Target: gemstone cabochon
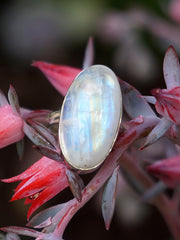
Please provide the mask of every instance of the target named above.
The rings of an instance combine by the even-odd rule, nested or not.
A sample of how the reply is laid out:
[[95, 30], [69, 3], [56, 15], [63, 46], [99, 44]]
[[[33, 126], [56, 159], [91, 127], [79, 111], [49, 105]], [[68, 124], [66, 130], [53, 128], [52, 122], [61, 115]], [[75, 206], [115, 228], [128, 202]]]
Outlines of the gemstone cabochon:
[[93, 65], [93, 66], [86, 68], [77, 75], [70, 87], [64, 99], [63, 104], [61, 109], [59, 129], [59, 139], [62, 152], [66, 161], [74, 168], [83, 171], [89, 171], [97, 168], [105, 159], [111, 150], [117, 136], [122, 116], [122, 98], [120, 86], [117, 77], [110, 68], [102, 65]]

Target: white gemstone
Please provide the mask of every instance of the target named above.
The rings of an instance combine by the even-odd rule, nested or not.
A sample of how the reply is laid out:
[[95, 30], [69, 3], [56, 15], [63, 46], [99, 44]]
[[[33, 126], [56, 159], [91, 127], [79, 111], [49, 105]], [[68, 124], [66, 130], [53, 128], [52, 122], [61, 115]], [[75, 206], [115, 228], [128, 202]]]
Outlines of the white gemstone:
[[118, 80], [112, 70], [105, 66], [101, 65], [94, 65], [83, 70], [74, 80], [68, 91], [63, 103], [61, 110], [59, 129], [59, 136], [60, 144], [65, 160], [74, 168], [83, 171], [88, 171], [97, 168], [105, 159], [111, 150], [118, 133], [122, 112], [122, 96]]

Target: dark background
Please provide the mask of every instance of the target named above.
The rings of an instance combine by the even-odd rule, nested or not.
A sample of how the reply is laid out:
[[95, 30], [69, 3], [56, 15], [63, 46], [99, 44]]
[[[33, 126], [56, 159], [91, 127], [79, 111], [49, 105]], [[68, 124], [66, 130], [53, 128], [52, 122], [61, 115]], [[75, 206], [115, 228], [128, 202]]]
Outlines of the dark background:
[[[129, 0], [97, 0], [85, 1], [81, 0], [69, 1], [47, 0], [43, 1], [37, 0], [26, 1], [20, 0], [12, 1], [0, 0], [0, 88], [7, 94], [10, 83], [14, 86], [18, 94], [21, 106], [32, 109], [44, 109], [59, 110], [63, 98], [51, 85], [41, 72], [31, 66], [32, 60], [39, 60], [81, 68], [86, 44], [90, 35], [94, 38], [95, 48], [95, 63], [105, 64], [114, 70], [118, 76], [134, 85], [144, 94], [150, 94], [150, 89], [164, 86], [162, 70], [162, 65], [164, 54], [169, 45], [172, 44], [180, 54], [180, 12], [180, 4], [173, 7], [176, 1], [141, 0], [137, 1]], [[72, 220], [65, 233], [65, 239], [115, 239], [127, 240], [132, 239], [145, 240], [158, 239], [167, 240], [171, 238], [165, 223], [157, 211], [151, 206], [139, 203], [139, 197], [122, 181], [116, 204], [115, 214], [110, 230], [106, 232], [101, 214], [100, 203], [101, 192], [89, 202]], [[15, 144], [0, 150], [0, 178], [7, 178], [19, 174], [40, 158], [39, 154], [32, 149], [30, 143], [26, 140], [23, 160], [18, 159]], [[0, 183], [0, 226], [18, 225], [25, 226], [26, 220], [27, 206], [23, 206], [23, 201], [8, 203], [16, 184], [10, 184]], [[65, 201], [71, 197], [68, 189], [50, 201], [45, 206]]]

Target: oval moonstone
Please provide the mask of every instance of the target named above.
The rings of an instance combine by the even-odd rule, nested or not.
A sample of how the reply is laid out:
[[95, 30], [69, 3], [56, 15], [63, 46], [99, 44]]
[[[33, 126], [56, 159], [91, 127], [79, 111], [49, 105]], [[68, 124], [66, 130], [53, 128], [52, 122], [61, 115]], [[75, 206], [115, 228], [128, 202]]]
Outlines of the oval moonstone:
[[122, 111], [122, 97], [119, 83], [117, 78], [113, 71], [107, 67], [102, 65], [94, 65], [88, 68], [87, 68], [80, 72], [71, 85], [64, 100], [61, 110], [59, 129], [59, 137], [61, 149], [65, 159], [73, 168], [83, 171], [88, 171], [97, 168], [105, 159], [111, 150], [117, 136], [121, 119]]

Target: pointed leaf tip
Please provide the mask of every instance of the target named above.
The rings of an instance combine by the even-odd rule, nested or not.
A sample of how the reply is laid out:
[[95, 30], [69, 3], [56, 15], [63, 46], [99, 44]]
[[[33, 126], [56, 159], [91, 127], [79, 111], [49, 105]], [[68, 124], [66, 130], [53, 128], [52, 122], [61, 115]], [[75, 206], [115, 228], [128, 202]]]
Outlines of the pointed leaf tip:
[[120, 79], [120, 83], [122, 91], [123, 102], [123, 106], [126, 112], [130, 118], [135, 118], [141, 115], [144, 117], [156, 117], [155, 113], [154, 112], [151, 108], [147, 102], [141, 95], [139, 91], [129, 84], [121, 80]]
[[118, 175], [119, 165], [114, 171], [112, 175], [107, 182], [104, 188], [104, 190], [102, 200], [102, 213], [105, 224], [106, 230], [109, 230], [113, 215], [115, 206], [116, 194], [118, 178]]
[[52, 148], [52, 146], [48, 140], [46, 139], [40, 134], [35, 129], [25, 122], [24, 123], [23, 130], [26, 135], [36, 146], [40, 146], [50, 148]]
[[11, 106], [13, 110], [16, 114], [19, 114], [20, 113], [20, 109], [18, 97], [14, 87], [11, 85], [10, 86], [8, 93], [8, 98]]
[[171, 44], [167, 50], [165, 54], [163, 65], [163, 69], [164, 77], [166, 83], [167, 89], [169, 89], [180, 86], [180, 66], [178, 57], [176, 52], [173, 46]]
[[7, 98], [6, 97], [2, 90], [0, 88], [0, 107], [1, 107], [8, 104]]
[[90, 37], [87, 44], [85, 52], [85, 54], [83, 62], [83, 68], [85, 68], [89, 67], [93, 64], [94, 60], [94, 48], [93, 39], [94, 38]]
[[80, 202], [82, 198], [81, 190], [82, 190], [84, 184], [83, 184], [82, 180], [78, 174], [74, 171], [69, 169], [66, 169], [66, 174], [69, 185], [70, 188], [72, 193], [76, 199]]
[[20, 141], [16, 143], [17, 152], [20, 160], [21, 159], [22, 159], [24, 151], [24, 139], [20, 140]]
[[140, 146], [139, 150], [142, 150], [147, 147], [154, 143], [162, 137], [168, 130], [172, 125], [173, 123], [166, 119], [167, 118], [162, 118], [159, 122], [152, 130], [147, 137], [145, 141], [141, 147]]
[[60, 153], [55, 150], [52, 149], [47, 147], [41, 146], [37, 146], [39, 145], [35, 146], [35, 150], [36, 148], [38, 152], [39, 151], [42, 155], [54, 160], [59, 162], [63, 162], [62, 157], [61, 159]]
[[51, 144], [54, 149], [59, 150], [59, 147], [56, 139], [54, 135], [49, 128], [48, 128], [44, 125], [35, 120], [33, 120], [29, 119], [28, 122], [36, 131], [37, 129], [37, 132], [39, 132], [41, 136], [42, 136]]

